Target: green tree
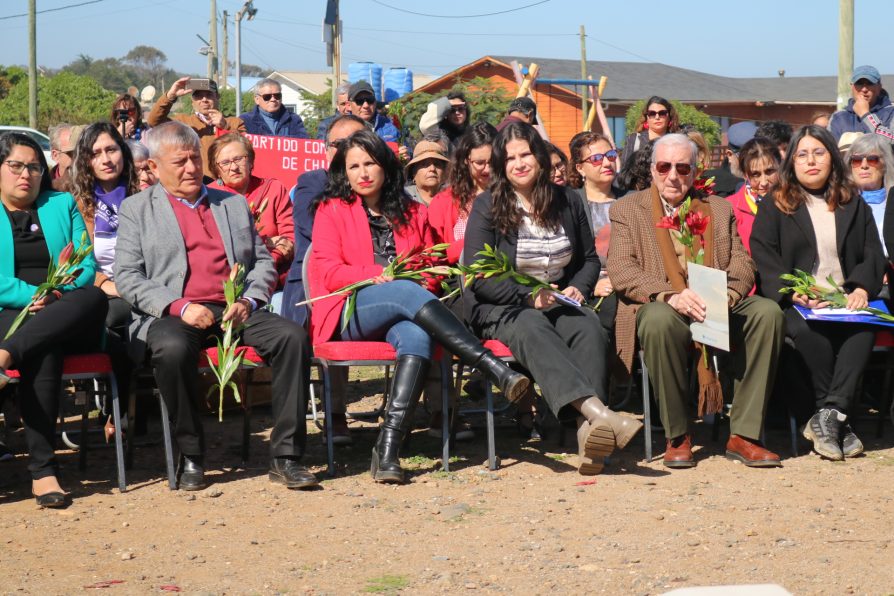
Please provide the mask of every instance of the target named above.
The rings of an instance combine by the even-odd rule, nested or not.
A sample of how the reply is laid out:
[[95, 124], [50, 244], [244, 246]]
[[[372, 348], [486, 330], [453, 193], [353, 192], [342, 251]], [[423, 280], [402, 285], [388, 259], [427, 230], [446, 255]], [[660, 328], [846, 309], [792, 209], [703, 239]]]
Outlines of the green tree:
[[332, 106], [332, 80], [330, 77], [327, 81], [327, 88], [324, 92], [317, 94], [304, 90], [300, 91], [304, 105], [303, 109], [299, 112], [304, 124], [306, 130], [310, 138], [316, 138], [319, 122], [334, 113]]
[[[720, 125], [709, 116], [691, 105], [684, 104], [676, 100], [670, 100], [677, 113], [680, 124], [694, 126], [704, 137], [709, 146], [713, 147], [719, 144], [721, 140], [721, 132]], [[639, 123], [640, 116], [646, 100], [644, 99], [632, 104], [626, 114], [626, 127], [628, 135], [633, 133]]]
[[[62, 121], [78, 124], [84, 124], [107, 119], [116, 94], [103, 88], [92, 77], [75, 75], [69, 72], [62, 72], [52, 77], [42, 77], [38, 79], [38, 128], [43, 131]], [[11, 88], [7, 97], [0, 101], [0, 122], [15, 125], [28, 126], [28, 85], [25, 79]]]
[[167, 57], [161, 50], [151, 46], [139, 45], [130, 50], [123, 58], [123, 62], [130, 65], [138, 71], [147, 80], [134, 83], [141, 87], [148, 83], [160, 88], [165, 74], [168, 69], [166, 65]]
[[19, 66], [12, 66], [6, 67], [0, 66], [0, 100], [6, 97], [12, 88], [19, 83], [23, 81], [27, 81], [27, 72]]

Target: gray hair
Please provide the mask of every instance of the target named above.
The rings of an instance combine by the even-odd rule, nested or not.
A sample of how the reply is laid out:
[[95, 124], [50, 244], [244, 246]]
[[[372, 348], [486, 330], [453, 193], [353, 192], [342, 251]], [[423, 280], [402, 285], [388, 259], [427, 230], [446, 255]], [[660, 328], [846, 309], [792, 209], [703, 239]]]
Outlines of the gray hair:
[[698, 146], [688, 137], [684, 134], [676, 133], [668, 133], [656, 140], [653, 144], [652, 150], [651, 163], [655, 164], [657, 160], [656, 156], [659, 148], [667, 146], [670, 147], [687, 147], [691, 152], [690, 164], [694, 166], [698, 163]]
[[335, 88], [334, 92], [336, 97], [339, 95], [344, 95], [348, 94], [351, 84], [350, 82], [343, 82]]
[[269, 78], [264, 78], [258, 82], [255, 86], [256, 91], [255, 92], [256, 95], [260, 94], [260, 90], [265, 87], [272, 86], [278, 88], [281, 92], [282, 86], [279, 81]]
[[862, 155], [873, 154], [881, 155], [884, 170], [883, 180], [883, 186], [887, 192], [894, 186], [894, 152], [889, 142], [881, 136], [874, 134], [864, 134], [854, 140], [845, 155], [845, 159], [848, 163], [852, 156], [858, 154]]
[[134, 161], [144, 161], [149, 158], [149, 149], [142, 143], [134, 139], [127, 139], [125, 142], [130, 149]]
[[51, 148], [58, 150], [61, 150], [60, 141], [61, 134], [67, 130], [71, 129], [73, 125], [68, 123], [61, 123], [49, 128], [48, 135], [50, 140]]
[[164, 153], [164, 149], [179, 148], [192, 148], [198, 151], [201, 150], [198, 134], [189, 126], [178, 121], [169, 121], [152, 128], [145, 137], [145, 142], [151, 158], [156, 159]]

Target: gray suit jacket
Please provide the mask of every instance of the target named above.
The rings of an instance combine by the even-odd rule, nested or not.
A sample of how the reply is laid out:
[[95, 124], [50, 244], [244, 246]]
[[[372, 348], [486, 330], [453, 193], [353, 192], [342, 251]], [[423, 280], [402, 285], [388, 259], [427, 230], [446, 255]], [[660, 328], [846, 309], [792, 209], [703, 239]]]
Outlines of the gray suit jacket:
[[[161, 184], [156, 185], [128, 198], [121, 204], [114, 268], [116, 286], [121, 297], [133, 306], [135, 313], [129, 332], [134, 359], [142, 360], [148, 328], [152, 321], [163, 316], [165, 308], [176, 300], [182, 298], [187, 268], [187, 257], [182, 234], [173, 209]], [[209, 188], [207, 192], [210, 208], [221, 235], [229, 264], [241, 263], [247, 270], [244, 295], [262, 303], [268, 302], [277, 277], [272, 258], [257, 233], [246, 200], [240, 196]], [[189, 272], [194, 275], [202, 272]]]

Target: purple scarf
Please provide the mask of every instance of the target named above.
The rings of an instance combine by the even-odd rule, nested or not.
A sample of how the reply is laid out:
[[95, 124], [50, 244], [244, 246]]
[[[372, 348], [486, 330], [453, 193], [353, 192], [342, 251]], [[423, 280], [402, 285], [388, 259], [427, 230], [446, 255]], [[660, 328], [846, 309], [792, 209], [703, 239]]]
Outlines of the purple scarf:
[[127, 190], [124, 184], [120, 184], [110, 192], [104, 192], [100, 185], [95, 184], [95, 197], [96, 203], [94, 217], [95, 235], [101, 237], [113, 238], [117, 235], [118, 223], [118, 211], [122, 202], [126, 197]]

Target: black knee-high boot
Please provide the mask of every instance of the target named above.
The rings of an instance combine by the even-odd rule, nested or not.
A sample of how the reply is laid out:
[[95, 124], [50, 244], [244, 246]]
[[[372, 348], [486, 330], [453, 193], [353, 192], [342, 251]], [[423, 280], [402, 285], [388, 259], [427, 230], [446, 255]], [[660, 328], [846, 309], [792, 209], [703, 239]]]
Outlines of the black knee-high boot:
[[414, 317], [414, 322], [421, 327], [446, 349], [460, 358], [464, 364], [478, 369], [492, 382], [499, 387], [508, 401], [515, 403], [524, 396], [530, 384], [530, 380], [525, 376], [513, 370], [481, 345], [481, 341], [473, 335], [457, 317], [438, 300], [432, 300], [424, 305]]
[[391, 390], [381, 430], [372, 452], [371, 473], [375, 481], [390, 483], [405, 483], [405, 474], [399, 462], [399, 451], [404, 438], [411, 431], [414, 409], [424, 388], [430, 364], [429, 359], [413, 355], [408, 355], [398, 358], [391, 384]]

